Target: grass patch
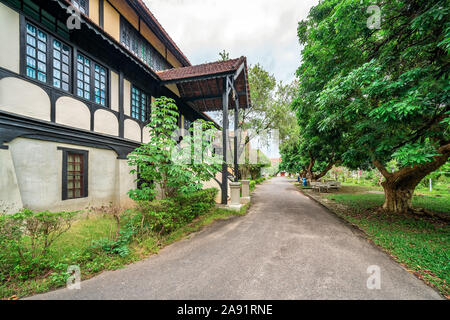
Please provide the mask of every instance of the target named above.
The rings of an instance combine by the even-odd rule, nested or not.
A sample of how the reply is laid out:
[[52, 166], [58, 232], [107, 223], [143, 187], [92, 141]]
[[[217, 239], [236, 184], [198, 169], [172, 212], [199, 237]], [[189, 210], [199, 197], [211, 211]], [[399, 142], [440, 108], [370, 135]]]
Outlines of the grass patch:
[[[327, 194], [323, 196], [326, 198], [338, 202], [350, 207], [355, 210], [360, 211], [383, 205], [385, 199], [384, 194], [357, 193], [357, 194], [350, 193]], [[413, 208], [421, 208], [442, 213], [450, 213], [450, 197], [417, 196], [414, 196], [412, 202]]]
[[239, 212], [215, 208], [208, 213], [200, 216], [190, 223], [163, 236], [155, 234], [148, 234], [143, 237], [137, 238], [129, 245], [130, 253], [124, 257], [103, 252], [94, 252], [90, 250], [92, 243], [103, 238], [111, 238], [115, 232], [115, 222], [110, 216], [102, 215], [92, 215], [81, 218], [75, 222], [69, 231], [56, 240], [48, 257], [52, 261], [53, 269], [47, 273], [30, 279], [22, 279], [16, 278], [0, 283], [0, 299], [13, 299], [49, 291], [65, 285], [66, 278], [63, 274], [71, 264], [80, 266], [83, 281], [107, 270], [114, 270], [122, 268], [128, 264], [144, 259], [153, 254], [157, 254], [164, 247], [182, 239], [191, 234], [216, 221], [246, 214], [250, 204], [246, 204]]
[[[330, 194], [320, 194], [304, 190], [331, 209], [339, 216], [363, 230], [372, 241], [386, 251], [396, 260], [417, 276], [436, 288], [446, 297], [450, 298], [450, 291], [449, 286], [450, 278], [450, 227], [448, 223], [437, 218], [395, 214], [376, 210], [384, 201], [384, 194], [367, 193], [367, 187], [347, 186], [353, 188]], [[438, 212], [450, 213], [450, 196], [439, 197], [433, 196], [414, 196], [412, 206]]]

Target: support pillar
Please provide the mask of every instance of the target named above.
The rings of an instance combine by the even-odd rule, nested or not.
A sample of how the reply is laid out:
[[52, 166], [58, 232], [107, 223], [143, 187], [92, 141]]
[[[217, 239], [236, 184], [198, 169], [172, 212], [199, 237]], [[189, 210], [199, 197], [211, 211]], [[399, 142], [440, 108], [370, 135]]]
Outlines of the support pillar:
[[228, 207], [233, 210], [239, 211], [241, 209], [242, 205], [240, 200], [241, 184], [240, 182], [232, 182], [231, 184], [230, 182], [231, 196], [231, 201]]
[[236, 92], [237, 91], [234, 91], [235, 98], [235, 102], [234, 123], [234, 164], [235, 182], [239, 182], [239, 167], [238, 162], [239, 158], [238, 151], [238, 142], [239, 122], [239, 97]]
[[247, 180], [241, 180], [242, 186], [242, 194], [241, 203], [245, 204], [250, 202], [251, 200], [250, 195], [249, 182], [251, 181]]
[[222, 175], [222, 184], [221, 188], [222, 194], [222, 204], [227, 206], [228, 200], [228, 175], [227, 152], [227, 136], [229, 128], [228, 113], [229, 99], [229, 92], [228, 79], [226, 76], [223, 80], [223, 93], [222, 97], [223, 111], [222, 146], [223, 150]]

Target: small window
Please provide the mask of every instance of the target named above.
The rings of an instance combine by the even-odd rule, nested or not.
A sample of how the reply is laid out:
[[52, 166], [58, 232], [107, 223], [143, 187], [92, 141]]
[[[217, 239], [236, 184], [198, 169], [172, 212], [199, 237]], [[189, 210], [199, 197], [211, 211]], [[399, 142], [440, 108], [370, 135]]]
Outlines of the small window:
[[91, 69], [91, 63], [90, 59], [86, 58], [82, 54], [78, 54], [77, 61], [77, 95], [90, 101], [91, 95], [90, 87]]
[[53, 42], [53, 86], [57, 88], [63, 89], [65, 91], [69, 91], [70, 75], [70, 48], [58, 40], [54, 39]]
[[36, 79], [42, 82], [47, 83], [47, 34], [28, 22], [27, 24], [26, 45], [26, 75], [32, 79]]
[[76, 92], [77, 96], [93, 101], [96, 103], [106, 107], [107, 105], [107, 94], [108, 90], [107, 69], [99, 64], [93, 61], [82, 54], [79, 53], [77, 57], [77, 71]]
[[63, 151], [63, 168], [62, 191], [62, 199], [65, 200], [71, 199], [84, 198], [88, 196], [88, 153], [87, 151], [58, 148]]
[[150, 118], [150, 111], [151, 97], [141, 90], [133, 86], [131, 94], [131, 117], [146, 123]]
[[95, 64], [95, 71], [94, 90], [95, 102], [104, 106], [106, 105], [106, 69], [103, 67], [97, 64]]
[[88, 15], [88, 13], [89, 5], [88, 7], [89, 1], [87, 0], [72, 0], [73, 5], [82, 13], [86, 15]]

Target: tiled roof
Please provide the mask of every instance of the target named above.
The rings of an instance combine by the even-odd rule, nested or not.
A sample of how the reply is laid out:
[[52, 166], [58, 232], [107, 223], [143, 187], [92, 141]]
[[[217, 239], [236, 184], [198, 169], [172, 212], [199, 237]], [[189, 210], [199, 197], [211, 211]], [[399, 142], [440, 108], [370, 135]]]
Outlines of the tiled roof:
[[[240, 108], [244, 109], [249, 107], [251, 103], [249, 94], [248, 73], [246, 60], [245, 56], [240, 58], [224, 61], [220, 61], [193, 66], [173, 69], [157, 72], [157, 76], [165, 83], [175, 83], [179, 91], [180, 97], [186, 101], [198, 111], [202, 112], [222, 110], [223, 106], [222, 98], [224, 90], [224, 84], [226, 80], [226, 76], [236, 74], [234, 81], [234, 87], [238, 93], [238, 97]], [[234, 108], [235, 101], [229, 98], [229, 107]], [[240, 66], [244, 66], [243, 70], [237, 74]]]
[[159, 72], [156, 73], [161, 79], [163, 81], [177, 80], [190, 78], [209, 75], [213, 75], [236, 71], [245, 61], [245, 57], [240, 57], [240, 58], [224, 61], [220, 61], [198, 65], [180, 68], [177, 68]]

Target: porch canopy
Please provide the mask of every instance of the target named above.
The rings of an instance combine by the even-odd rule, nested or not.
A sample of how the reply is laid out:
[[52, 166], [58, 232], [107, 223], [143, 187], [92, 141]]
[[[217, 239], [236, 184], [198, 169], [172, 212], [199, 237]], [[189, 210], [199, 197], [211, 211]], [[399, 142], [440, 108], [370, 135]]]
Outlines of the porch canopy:
[[[223, 148], [222, 182], [220, 182], [222, 193], [222, 204], [227, 204], [228, 194], [228, 174], [229, 176], [227, 161], [227, 136], [229, 128], [228, 112], [230, 109], [235, 110], [234, 116], [234, 132], [238, 130], [239, 117], [239, 108], [247, 109], [251, 105], [249, 90], [247, 62], [245, 56], [240, 58], [180, 68], [171, 69], [157, 73], [161, 80], [163, 85], [176, 85], [182, 100], [199, 112], [223, 111]], [[238, 150], [237, 135], [234, 135], [234, 178], [237, 183], [238, 180]]]

